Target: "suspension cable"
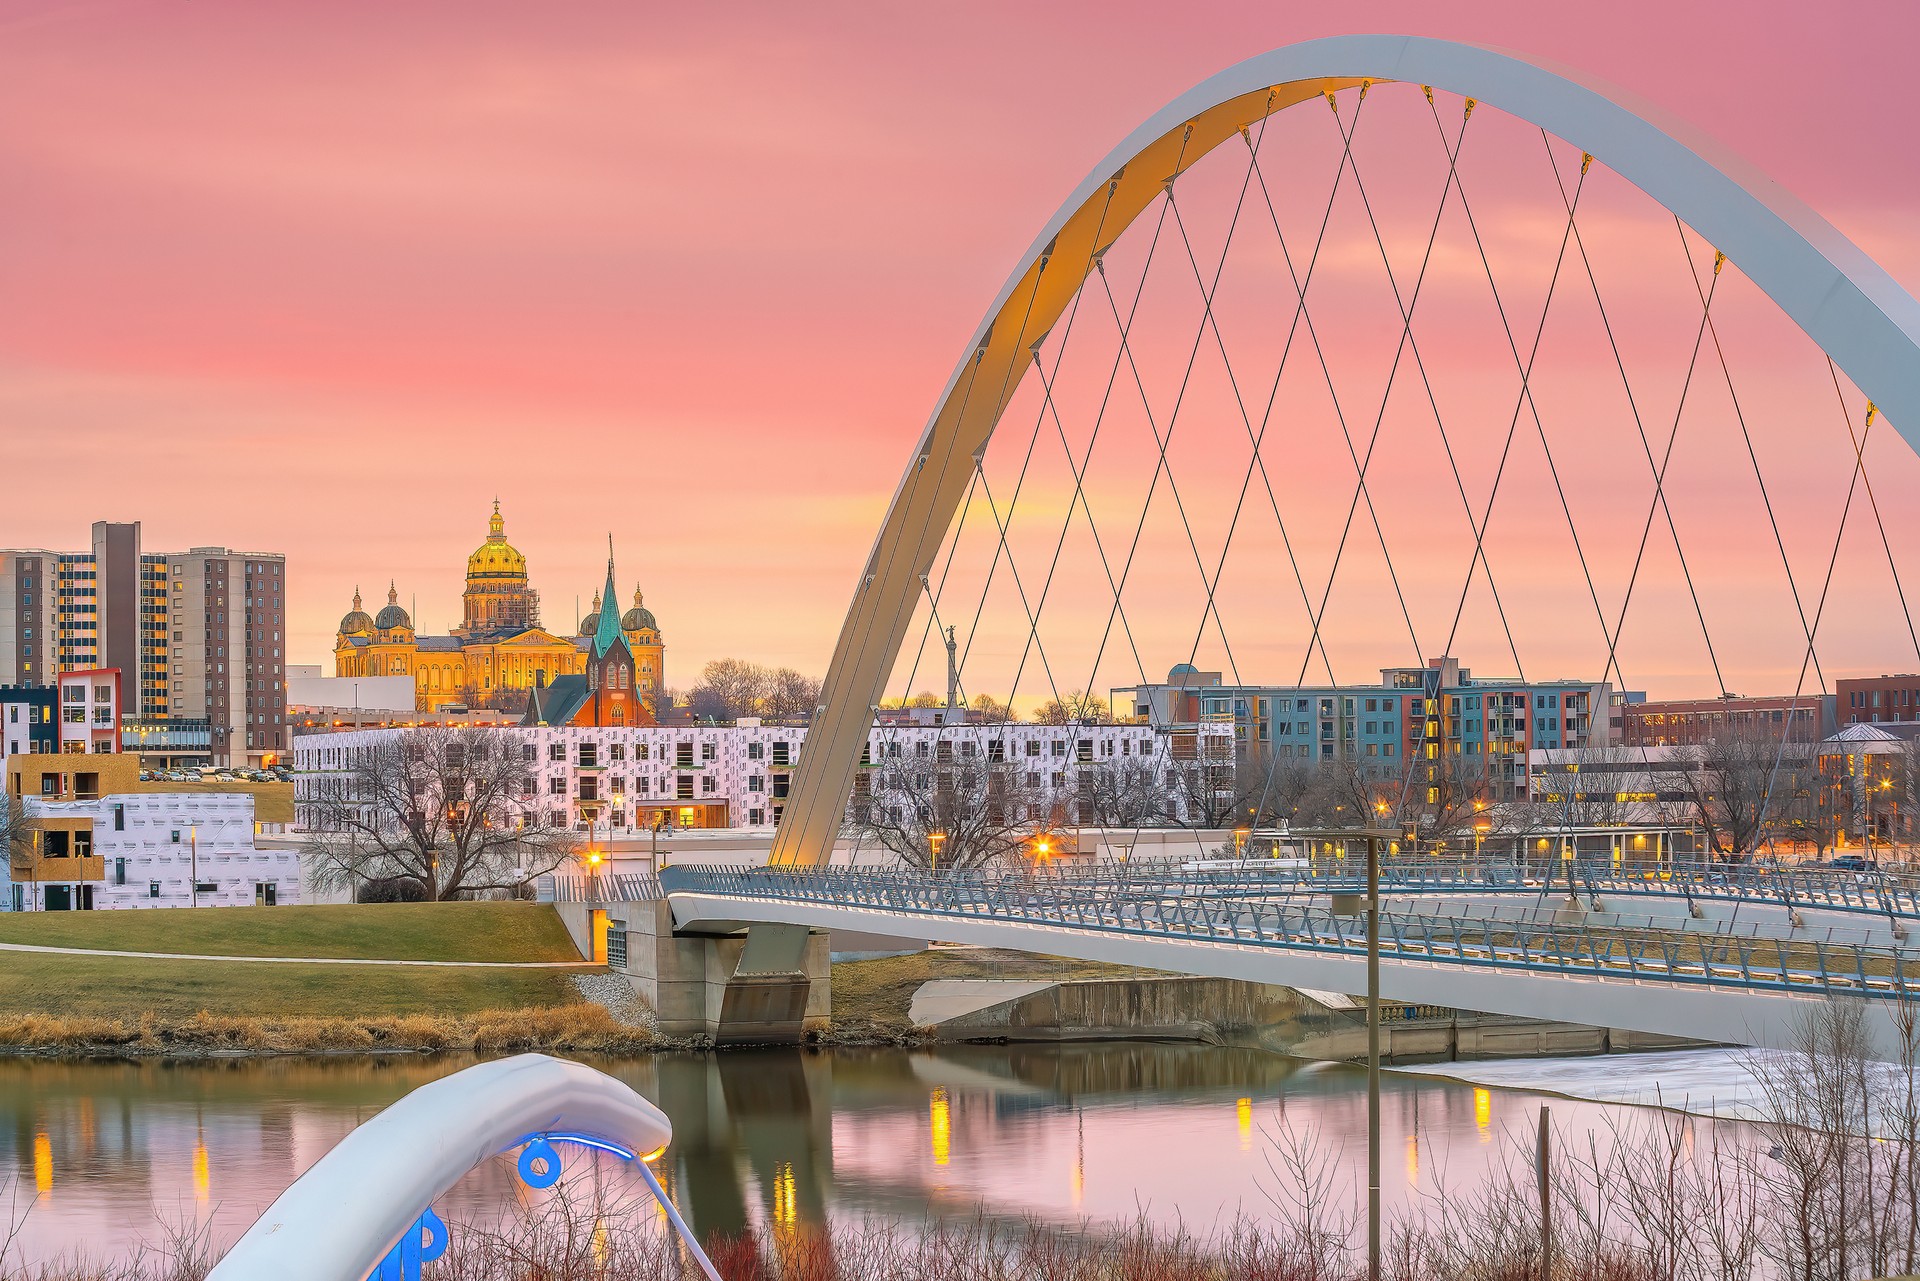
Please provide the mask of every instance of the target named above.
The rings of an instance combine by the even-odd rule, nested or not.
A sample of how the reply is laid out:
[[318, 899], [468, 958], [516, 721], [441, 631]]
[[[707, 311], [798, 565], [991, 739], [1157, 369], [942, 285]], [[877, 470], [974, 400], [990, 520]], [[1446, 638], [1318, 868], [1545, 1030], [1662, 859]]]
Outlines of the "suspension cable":
[[[1523, 359], [1462, 179], [1457, 176], [1457, 156], [1450, 155], [1449, 163], [1461, 193], [1461, 204], [1521, 381], [1516, 402], [1480, 523], [1482, 543], [1502, 484], [1523, 409], [1532, 417], [1569, 530], [1588, 591], [1603, 632], [1607, 636], [1605, 616], [1552, 453], [1532, 390], [1531, 379], [1566, 258], [1585, 181], [1585, 165], [1567, 209], [1567, 219], [1528, 354]], [[1473, 566], [1470, 562], [1449, 633], [1449, 648], [1457, 635], [1471, 587]], [[1430, 98], [1430, 111], [1444, 144], [1445, 135], [1436, 109]], [[1476, 560], [1483, 556], [1483, 551], [1476, 551]]]
[[[1824, 693], [1827, 687], [1817, 652], [1813, 650], [1811, 629], [1785, 547], [1779, 524], [1757, 456], [1728, 364], [1717, 333], [1717, 327], [1708, 315], [1707, 329], [1725, 380], [1731, 402], [1756, 479], [1781, 561], [1804, 633], [1808, 641], [1817, 680]], [[1696, 264], [1689, 253], [1687, 262], [1698, 294], [1702, 290]], [[1717, 273], [1726, 260], [1723, 255], [1716, 255], [1715, 268]]]
[[[1483, 570], [1518, 674], [1524, 682], [1524, 667], [1485, 549], [1482, 525], [1476, 520], [1424, 360], [1411, 328], [1412, 313], [1420, 295], [1447, 202], [1457, 180], [1457, 161], [1472, 111], [1463, 112], [1460, 129], [1450, 146], [1443, 130], [1441, 140], [1449, 162], [1448, 172], [1410, 298], [1403, 300], [1380, 228], [1355, 161], [1354, 168], [1355, 183], [1403, 323], [1402, 338], [1413, 357], [1469, 527], [1476, 542], [1474, 555]], [[1451, 654], [1455, 637], [1451, 634], [1441, 653]], [[1468, 574], [1470, 580], [1474, 566], [1470, 560]], [[1376, 421], [1375, 439], [1380, 430]], [[1393, 376], [1389, 373], [1389, 392]]]
[[[1721, 257], [1717, 251], [1714, 277], [1702, 294], [1702, 312], [1686, 374], [1675, 409], [1674, 419], [1664, 451], [1657, 466], [1653, 468], [1654, 490], [1610, 644], [1609, 668], [1618, 674], [1617, 646], [1637, 583], [1656, 513], [1665, 508], [1677, 555], [1682, 559], [1683, 575], [1693, 604], [1717, 683], [1723, 697], [1728, 693], [1696, 588], [1690, 574], [1685, 572], [1684, 555], [1670, 509], [1664, 497], [1664, 479], [1671, 462], [1677, 438], [1717, 290]], [[1692, 252], [1686, 241], [1684, 228], [1676, 215], [1675, 222], [1691, 272]]]
[[1855, 436], [1838, 379], [1836, 366], [1829, 355], [1827, 363], [1841, 413], [1842, 420], [1847, 429], [1850, 441], [1887, 559], [1889, 568], [1916, 656], [1920, 658], [1920, 633], [1916, 633], [1914, 621], [1895, 562], [1888, 535], [1879, 509], [1870, 478], [1864, 468], [1864, 436]]

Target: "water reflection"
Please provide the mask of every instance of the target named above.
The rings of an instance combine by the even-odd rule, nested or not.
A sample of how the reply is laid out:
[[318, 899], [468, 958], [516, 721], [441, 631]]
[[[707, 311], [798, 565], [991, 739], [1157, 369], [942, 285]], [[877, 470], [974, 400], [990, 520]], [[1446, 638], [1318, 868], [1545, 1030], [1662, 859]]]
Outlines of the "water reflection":
[[[1149, 1214], [1205, 1225], [1240, 1208], [1265, 1212], [1272, 1140], [1292, 1133], [1356, 1172], [1364, 1165], [1365, 1093], [1362, 1073], [1236, 1049], [1186, 1045], [1093, 1044], [888, 1050], [734, 1052], [597, 1063], [661, 1105], [675, 1122], [675, 1142], [655, 1167], [698, 1233], [752, 1231], [776, 1245], [801, 1239], [830, 1214], [920, 1219], [929, 1212], [1033, 1214], [1064, 1220]], [[287, 1185], [354, 1126], [409, 1090], [465, 1065], [469, 1059], [90, 1063], [0, 1060], [0, 1162], [22, 1202], [36, 1195], [18, 1246], [32, 1260], [76, 1248], [109, 1254], [153, 1237], [160, 1221], [208, 1223], [219, 1240], [232, 1240]], [[1513, 1142], [1528, 1141], [1538, 1101], [1522, 1093], [1391, 1074], [1383, 1085], [1385, 1140], [1406, 1154], [1387, 1168], [1389, 1200], [1416, 1194], [1424, 1178], [1470, 1183]], [[507, 1161], [479, 1169], [439, 1204], [449, 1218], [497, 1214], [525, 1197]], [[610, 1204], [633, 1204], [638, 1182], [616, 1160], [581, 1157], [568, 1168]], [[1563, 1127], [1601, 1126], [1620, 1106], [1558, 1101], [1553, 1114]]]

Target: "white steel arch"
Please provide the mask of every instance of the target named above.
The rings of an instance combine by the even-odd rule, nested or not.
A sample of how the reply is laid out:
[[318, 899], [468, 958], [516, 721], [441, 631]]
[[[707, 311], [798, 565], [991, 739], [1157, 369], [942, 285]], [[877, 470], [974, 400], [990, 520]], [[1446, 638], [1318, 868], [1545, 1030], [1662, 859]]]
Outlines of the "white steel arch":
[[1277, 49], [1223, 70], [1165, 106], [1112, 151], [1052, 216], [1002, 288], [941, 395], [883, 520], [838, 640], [771, 857], [776, 863], [823, 864], [830, 854], [875, 707], [909, 627], [917, 597], [966, 491], [974, 460], [985, 448], [1036, 347], [1063, 313], [1097, 259], [1174, 178], [1247, 127], [1286, 107], [1369, 82], [1410, 82], [1485, 102], [1583, 149], [1652, 197], [1722, 252], [1849, 375], [1911, 446], [1920, 451], [1920, 303], [1823, 217], [1728, 149], [1637, 96], [1575, 71], [1485, 46], [1419, 37], [1368, 35], [1323, 39]]
[[[208, 1281], [359, 1281], [370, 1276], [434, 1200], [477, 1165], [534, 1137], [568, 1140], [639, 1157], [663, 1148], [671, 1139], [671, 1124], [661, 1111], [622, 1082], [581, 1064], [536, 1053], [478, 1065], [416, 1089], [351, 1132], [277, 1199], [213, 1270]], [[662, 1195], [662, 1205], [680, 1228], [677, 1214]], [[711, 1276], [711, 1267], [689, 1239], [697, 1257]]]

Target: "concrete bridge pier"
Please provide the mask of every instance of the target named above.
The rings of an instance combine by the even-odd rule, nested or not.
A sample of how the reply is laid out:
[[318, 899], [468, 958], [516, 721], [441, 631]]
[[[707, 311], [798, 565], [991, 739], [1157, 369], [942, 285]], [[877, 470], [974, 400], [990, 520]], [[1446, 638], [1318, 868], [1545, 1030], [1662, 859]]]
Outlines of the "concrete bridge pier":
[[730, 932], [676, 933], [666, 900], [647, 901], [555, 904], [584, 956], [605, 960], [614, 972], [624, 974], [654, 1012], [662, 1035], [677, 1038], [708, 1038], [718, 1045], [796, 1045], [809, 1026], [824, 1027], [831, 1014], [830, 943], [827, 932], [794, 925], [755, 922]]

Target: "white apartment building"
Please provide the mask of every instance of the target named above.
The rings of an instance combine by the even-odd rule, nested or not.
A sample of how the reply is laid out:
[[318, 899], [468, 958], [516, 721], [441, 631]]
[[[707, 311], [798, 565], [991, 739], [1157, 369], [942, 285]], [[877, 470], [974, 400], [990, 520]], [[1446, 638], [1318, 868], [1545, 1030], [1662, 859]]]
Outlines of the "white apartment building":
[[[87, 910], [291, 904], [300, 902], [301, 876], [297, 850], [257, 848], [253, 798], [245, 794], [132, 792], [89, 799], [47, 800], [31, 795], [23, 797], [28, 817], [46, 826], [34, 876], [13, 879], [9, 865], [0, 861], [0, 910]], [[57, 851], [48, 837], [61, 837]]]
[[[648, 832], [656, 822], [671, 828], [750, 828], [776, 823], [808, 732], [802, 727], [765, 725], [749, 720], [727, 727], [506, 727], [484, 730], [516, 743], [535, 771], [534, 790], [513, 808], [524, 822], [599, 830], [613, 836]], [[924, 760], [934, 763], [978, 755], [993, 764], [1016, 763], [1026, 790], [1076, 821], [1084, 781], [1097, 769], [1117, 767], [1134, 785], [1157, 792], [1157, 808], [1168, 823], [1186, 822], [1191, 779], [1205, 766], [1230, 765], [1233, 754], [1232, 725], [1205, 725], [1160, 729], [1139, 725], [989, 723], [946, 726], [889, 724], [872, 728], [863, 763]], [[296, 827], [307, 828], [322, 789], [346, 786], [359, 753], [409, 730], [375, 729], [299, 735], [294, 740]], [[855, 785], [855, 804], [863, 799], [864, 770]], [[866, 790], [865, 799], [884, 805], [885, 796]]]

